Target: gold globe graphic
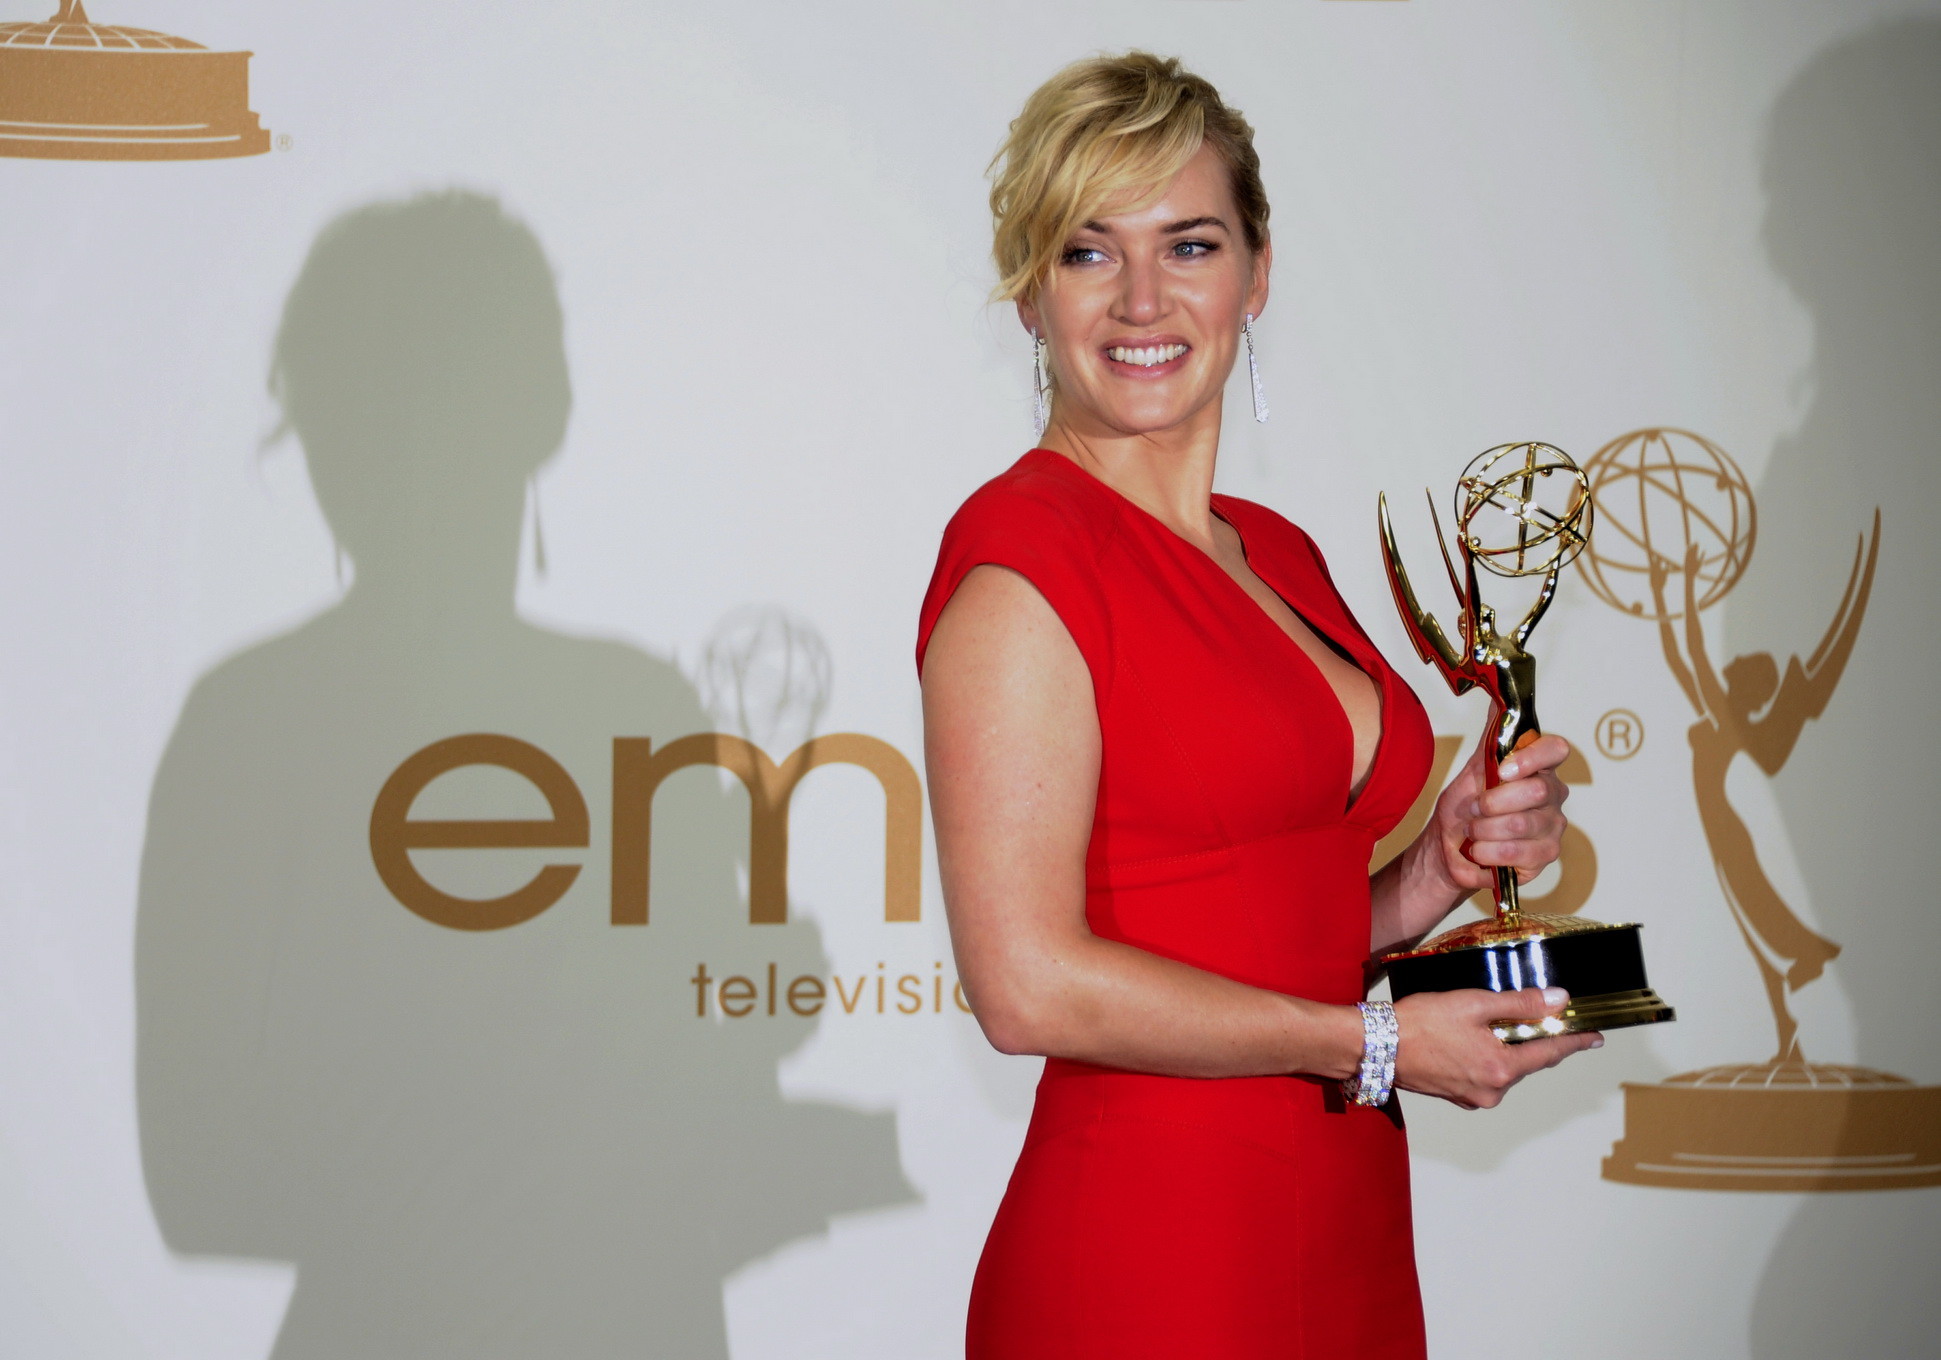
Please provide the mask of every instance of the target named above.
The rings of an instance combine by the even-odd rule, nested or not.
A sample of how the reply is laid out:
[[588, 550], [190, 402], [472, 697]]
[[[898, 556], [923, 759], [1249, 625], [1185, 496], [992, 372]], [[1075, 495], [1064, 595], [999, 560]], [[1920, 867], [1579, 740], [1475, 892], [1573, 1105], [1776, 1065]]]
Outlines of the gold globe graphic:
[[1756, 513], [1751, 489], [1743, 472], [1725, 450], [1701, 436], [1679, 429], [1655, 428], [1626, 433], [1600, 449], [1584, 466], [1604, 532], [1586, 555], [1588, 584], [1601, 599], [1629, 615], [1656, 620], [1679, 619], [1685, 593], [1682, 586], [1666, 591], [1662, 608], [1652, 589], [1652, 566], [1673, 577], [1683, 576], [1692, 547], [1698, 547], [1694, 596], [1701, 610], [1723, 598], [1741, 578], [1750, 560], [1756, 536]]
[[1586, 475], [1568, 455], [1554, 446], [1533, 441], [1499, 445], [1476, 456], [1465, 469], [1456, 488], [1454, 510], [1458, 531], [1470, 557], [1489, 572], [1506, 577], [1541, 575], [1568, 564], [1585, 548], [1591, 532], [1593, 510]]

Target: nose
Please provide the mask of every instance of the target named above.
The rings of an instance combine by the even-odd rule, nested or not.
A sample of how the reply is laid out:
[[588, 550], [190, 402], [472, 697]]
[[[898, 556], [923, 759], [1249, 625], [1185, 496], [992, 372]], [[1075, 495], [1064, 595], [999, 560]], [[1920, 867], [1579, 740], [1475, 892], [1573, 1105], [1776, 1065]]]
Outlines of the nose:
[[1119, 276], [1120, 289], [1114, 310], [1114, 319], [1123, 324], [1138, 327], [1149, 326], [1165, 312], [1164, 274], [1157, 261], [1136, 255], [1122, 267]]

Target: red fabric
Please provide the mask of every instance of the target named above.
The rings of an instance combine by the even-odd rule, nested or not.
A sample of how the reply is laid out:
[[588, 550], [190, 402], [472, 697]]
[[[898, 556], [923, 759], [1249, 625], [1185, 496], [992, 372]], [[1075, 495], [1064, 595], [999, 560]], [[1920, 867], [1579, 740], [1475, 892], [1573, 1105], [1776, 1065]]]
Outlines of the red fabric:
[[[1091, 670], [1104, 745], [1097, 808], [1087, 859], [1087, 917], [1094, 933], [1254, 985], [1342, 1005], [1362, 999], [1370, 930], [1367, 865], [1374, 844], [1412, 805], [1430, 769], [1434, 738], [1421, 705], [1352, 619], [1310, 538], [1270, 509], [1218, 495], [1213, 509], [1241, 535], [1253, 570], [1311, 625], [1346, 651], [1382, 687], [1384, 727], [1370, 780], [1350, 807], [1352, 732], [1335, 694], [1308, 657], [1212, 559], [1060, 454], [1036, 449], [972, 496], [949, 524], [921, 617], [918, 667], [938, 616], [965, 575], [978, 564], [1003, 564], [1030, 578], [1067, 626]], [[972, 1360], [1423, 1357], [1424, 1338], [1412, 1249], [1406, 1136], [1396, 1112], [1345, 1105], [1335, 1084], [1301, 1076], [1198, 1080], [1130, 1073], [1055, 1059], [1047, 1062], [1023, 1151], [987, 1242], [971, 1295], [967, 1351]]]

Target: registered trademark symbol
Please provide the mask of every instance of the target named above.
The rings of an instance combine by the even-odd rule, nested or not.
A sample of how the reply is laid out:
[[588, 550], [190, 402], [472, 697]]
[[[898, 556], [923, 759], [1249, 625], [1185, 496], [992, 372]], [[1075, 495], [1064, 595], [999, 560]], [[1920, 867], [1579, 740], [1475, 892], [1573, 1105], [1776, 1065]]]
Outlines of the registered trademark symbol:
[[1598, 720], [1595, 730], [1595, 742], [1601, 754], [1614, 761], [1626, 760], [1638, 753], [1642, 746], [1645, 733], [1644, 724], [1639, 716], [1627, 709], [1616, 708], [1607, 712]]
[[276, 135], [275, 146], [278, 151], [283, 152], [291, 151], [293, 144], [293, 138], [291, 134], [285, 133]]

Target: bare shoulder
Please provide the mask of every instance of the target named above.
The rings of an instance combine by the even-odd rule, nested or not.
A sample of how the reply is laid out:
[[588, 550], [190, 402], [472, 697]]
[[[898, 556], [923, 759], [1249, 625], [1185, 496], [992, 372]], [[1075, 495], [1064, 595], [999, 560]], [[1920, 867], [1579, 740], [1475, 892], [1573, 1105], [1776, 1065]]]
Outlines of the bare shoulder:
[[1042, 817], [1046, 790], [1071, 785], [1068, 799], [1079, 839], [1090, 818], [1089, 800], [1100, 756], [1101, 738], [1090, 672], [1079, 649], [1049, 603], [1023, 575], [1003, 567], [982, 564], [968, 575], [938, 623], [922, 678], [926, 757], [940, 830], [962, 811], [981, 823], [1000, 820], [1034, 806]]
[[947, 642], [947, 635], [1000, 645], [1029, 645], [1055, 634], [1076, 655], [1078, 650], [1048, 600], [1025, 574], [1008, 566], [982, 563], [967, 574], [940, 616], [932, 648]]
[[923, 674], [925, 692], [954, 688], [965, 679], [1000, 688], [1015, 700], [1032, 691], [1047, 693], [1076, 687], [1089, 707], [1092, 682], [1082, 654], [1054, 608], [1024, 574], [1007, 567], [985, 563], [970, 571], [947, 604], [935, 628]]

